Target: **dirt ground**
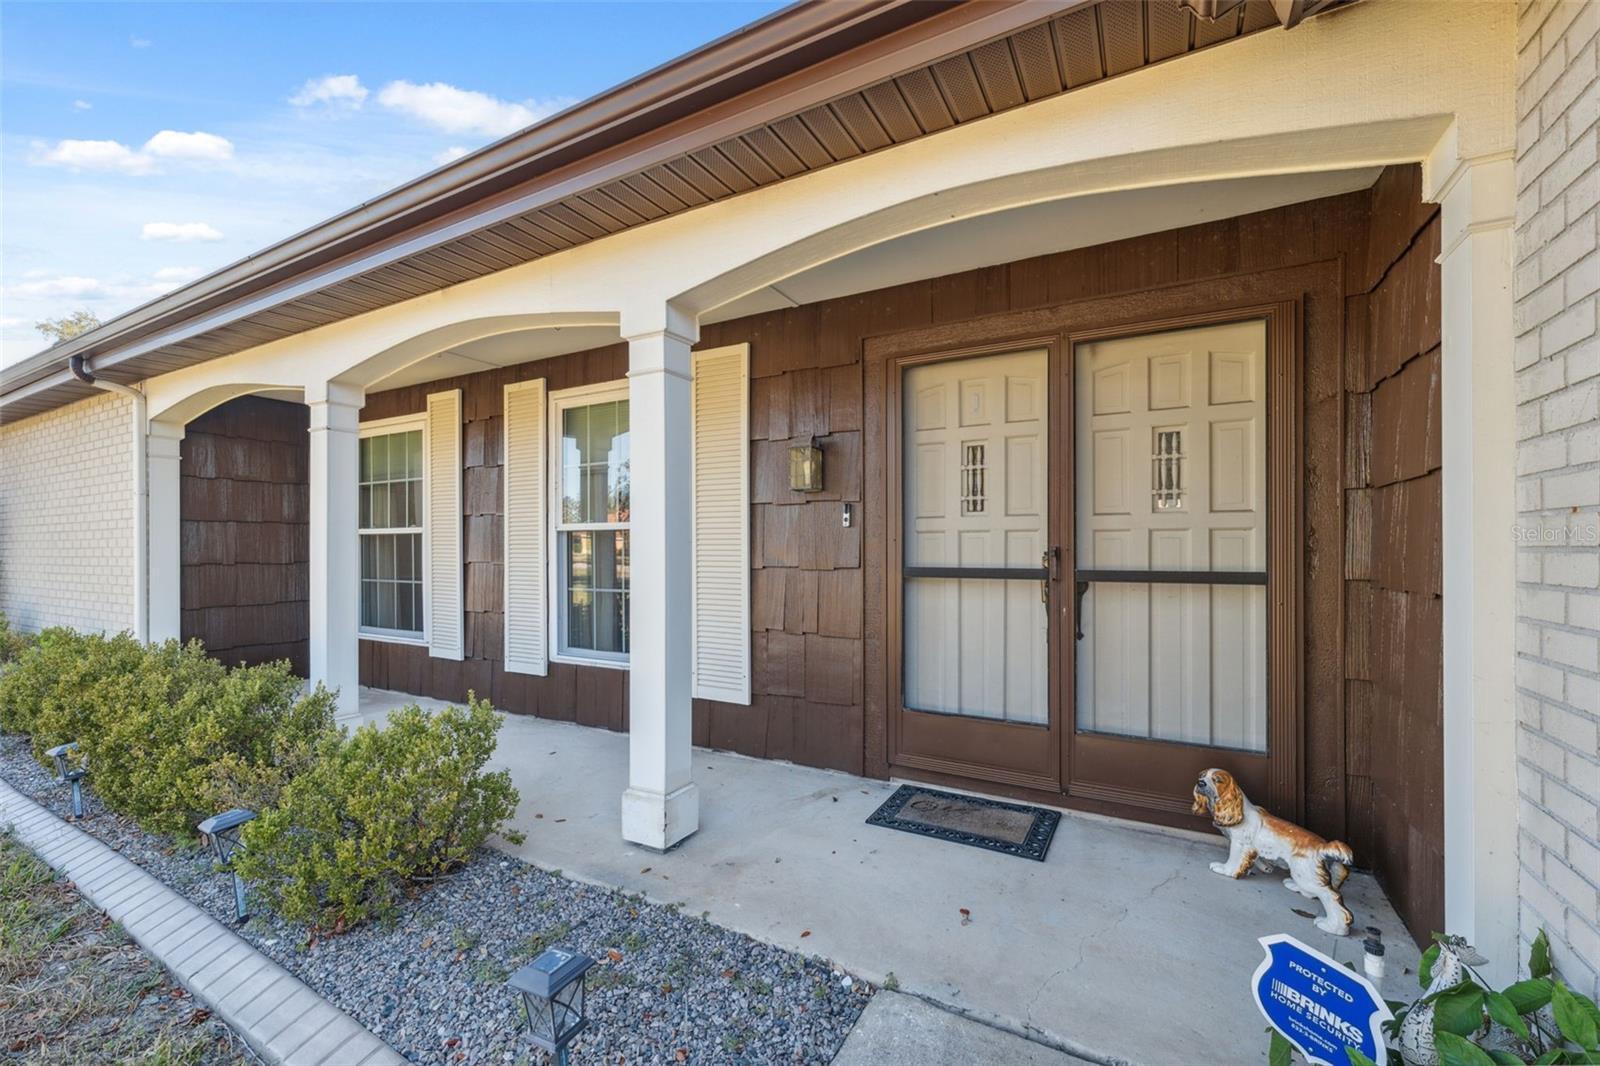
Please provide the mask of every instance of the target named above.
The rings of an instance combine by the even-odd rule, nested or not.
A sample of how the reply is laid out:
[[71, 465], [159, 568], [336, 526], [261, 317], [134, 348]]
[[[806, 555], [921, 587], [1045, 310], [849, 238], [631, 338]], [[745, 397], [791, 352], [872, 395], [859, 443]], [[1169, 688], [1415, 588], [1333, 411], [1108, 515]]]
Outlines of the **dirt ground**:
[[120, 929], [4, 830], [0, 828], [0, 1062], [50, 1066], [91, 1062], [164, 1066], [217, 1066], [258, 1061], [236, 1034], [193, 1001], [164, 968], [144, 954]]

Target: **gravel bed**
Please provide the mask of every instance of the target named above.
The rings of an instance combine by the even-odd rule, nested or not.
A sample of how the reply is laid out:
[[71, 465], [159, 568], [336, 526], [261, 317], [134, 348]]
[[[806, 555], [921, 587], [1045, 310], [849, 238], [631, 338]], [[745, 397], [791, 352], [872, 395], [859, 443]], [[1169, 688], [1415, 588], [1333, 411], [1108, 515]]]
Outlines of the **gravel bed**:
[[[240, 934], [418, 1064], [544, 1062], [527, 1038], [505, 976], [554, 942], [599, 959], [588, 980], [590, 1028], [572, 1044], [575, 1063], [828, 1063], [874, 992], [871, 986], [814, 957], [790, 953], [665, 906], [562, 878], [486, 847], [464, 867], [424, 890], [388, 925], [369, 924], [341, 936], [311, 940], [306, 929], [264, 914], [251, 918]], [[193, 844], [146, 832], [100, 805], [91, 788], [85, 789], [86, 817], [81, 826], [219, 918], [230, 921], [234, 910], [230, 879], [214, 870], [209, 854]], [[24, 738], [0, 735], [0, 776], [59, 815], [68, 813], [70, 792], [32, 759]]]

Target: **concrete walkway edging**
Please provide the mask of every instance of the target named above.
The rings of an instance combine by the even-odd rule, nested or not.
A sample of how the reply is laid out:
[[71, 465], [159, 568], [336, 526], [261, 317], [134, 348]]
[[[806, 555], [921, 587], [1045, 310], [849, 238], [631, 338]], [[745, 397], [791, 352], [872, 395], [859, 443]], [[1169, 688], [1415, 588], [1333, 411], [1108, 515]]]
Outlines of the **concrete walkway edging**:
[[86, 832], [66, 822], [0, 779], [0, 828], [9, 827], [18, 840], [76, 886], [77, 891], [120, 925], [141, 948], [168, 969], [197, 1000], [230, 1026], [268, 1063], [294, 1066], [398, 1066], [407, 1061], [370, 1031], [214, 918], [141, 867]]

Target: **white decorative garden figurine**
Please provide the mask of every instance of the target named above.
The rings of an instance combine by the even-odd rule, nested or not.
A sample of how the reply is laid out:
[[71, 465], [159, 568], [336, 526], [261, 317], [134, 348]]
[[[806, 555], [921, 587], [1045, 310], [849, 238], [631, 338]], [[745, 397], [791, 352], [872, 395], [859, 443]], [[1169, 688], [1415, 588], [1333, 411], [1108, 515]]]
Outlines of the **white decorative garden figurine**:
[[1321, 929], [1336, 936], [1346, 935], [1354, 918], [1343, 905], [1339, 889], [1348, 877], [1352, 850], [1342, 842], [1328, 841], [1251, 803], [1227, 771], [1214, 768], [1202, 772], [1194, 789], [1194, 814], [1212, 813], [1213, 824], [1230, 840], [1228, 860], [1209, 864], [1213, 872], [1238, 879], [1244, 877], [1254, 866], [1266, 873], [1276, 867], [1287, 869], [1290, 876], [1284, 880], [1284, 886], [1324, 905], [1325, 915], [1314, 923]]

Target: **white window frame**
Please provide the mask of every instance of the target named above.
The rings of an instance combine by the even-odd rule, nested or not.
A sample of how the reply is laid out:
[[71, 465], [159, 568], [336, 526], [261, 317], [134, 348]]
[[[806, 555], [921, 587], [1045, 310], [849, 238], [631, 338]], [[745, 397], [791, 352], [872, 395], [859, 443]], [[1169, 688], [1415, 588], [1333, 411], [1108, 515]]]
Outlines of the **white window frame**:
[[[630, 669], [630, 654], [564, 649], [565, 620], [563, 608], [566, 596], [559, 536], [561, 532], [617, 529], [612, 523], [581, 523], [564, 526], [560, 521], [564, 492], [562, 480], [562, 415], [565, 410], [629, 398], [630, 390], [626, 378], [549, 392], [547, 399], [547, 527], [549, 609], [548, 613], [549, 659], [553, 662], [626, 670]], [[630, 566], [632, 554], [630, 502], [630, 520], [625, 527], [630, 533]]]
[[[361, 639], [407, 645], [428, 646], [430, 642], [429, 626], [429, 583], [431, 568], [431, 544], [428, 526], [428, 476], [430, 449], [426, 412], [360, 423], [359, 439], [419, 430], [422, 435], [422, 475], [420, 479], [422, 495], [420, 506], [421, 526], [370, 531], [375, 534], [421, 533], [422, 626], [420, 630], [406, 631], [384, 629], [359, 625], [358, 634]], [[359, 545], [365, 534], [360, 530], [358, 505], [358, 567], [363, 556]], [[359, 493], [360, 475], [357, 469], [357, 488]], [[358, 588], [361, 577], [358, 573]]]

